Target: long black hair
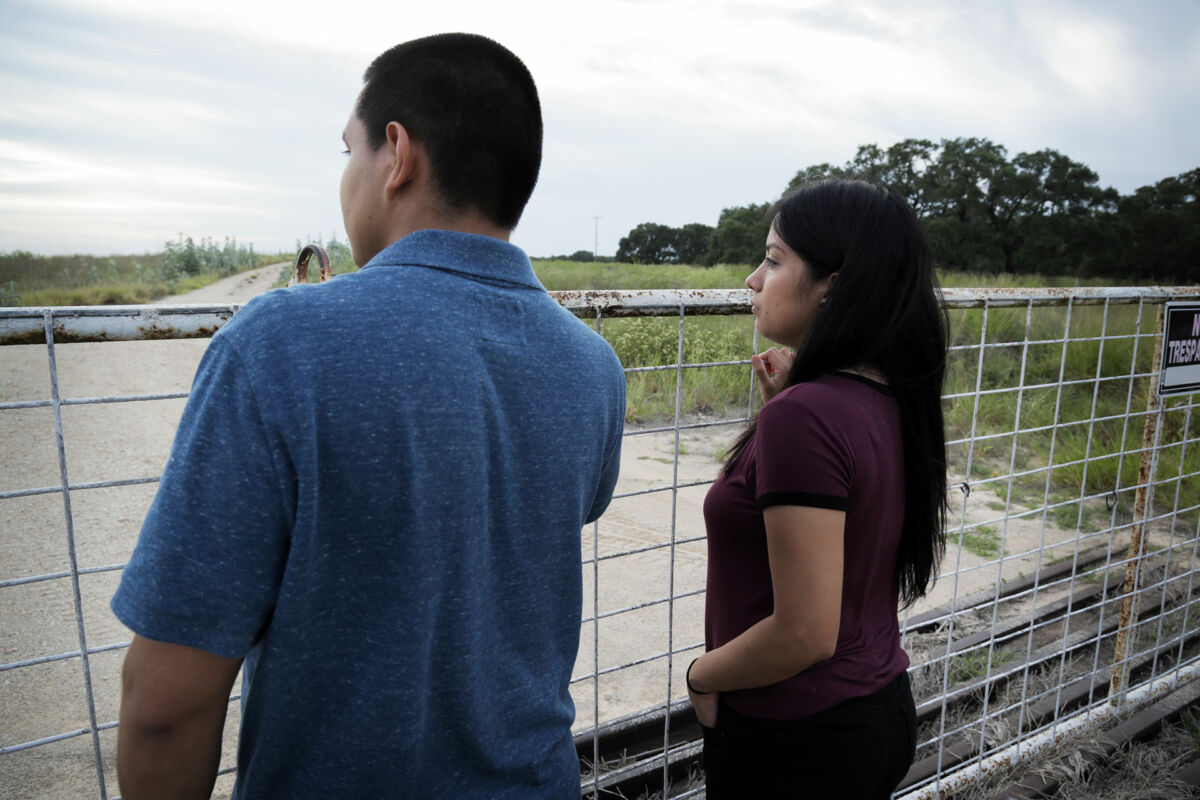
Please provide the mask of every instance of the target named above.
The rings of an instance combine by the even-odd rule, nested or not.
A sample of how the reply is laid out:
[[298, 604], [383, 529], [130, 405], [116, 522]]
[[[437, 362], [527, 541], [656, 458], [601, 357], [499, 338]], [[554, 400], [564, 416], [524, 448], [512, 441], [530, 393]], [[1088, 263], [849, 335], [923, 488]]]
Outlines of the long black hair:
[[[810, 280], [818, 281], [836, 272], [838, 277], [798, 351], [786, 381], [789, 387], [840, 369], [868, 366], [885, 375], [899, 404], [904, 452], [905, 515], [899, 548], [897, 570], [901, 601], [905, 608], [924, 595], [944, 554], [947, 475], [942, 395], [948, 339], [948, 318], [938, 299], [939, 289], [924, 231], [911, 207], [897, 191], [870, 181], [854, 179], [828, 179], [804, 185], [785, 194], [769, 211], [776, 234], [806, 263]], [[755, 434], [756, 419], [734, 444], [726, 461], [726, 471]]]

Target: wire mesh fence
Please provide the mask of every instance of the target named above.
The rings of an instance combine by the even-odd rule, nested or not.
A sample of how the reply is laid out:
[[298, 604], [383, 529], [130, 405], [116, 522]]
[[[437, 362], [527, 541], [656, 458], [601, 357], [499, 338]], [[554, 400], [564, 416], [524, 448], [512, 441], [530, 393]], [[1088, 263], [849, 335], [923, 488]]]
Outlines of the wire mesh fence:
[[[1160, 400], [1154, 395], [1158, 311], [1165, 300], [1200, 297], [1200, 289], [1141, 288], [945, 290], [952, 335], [946, 392], [951, 520], [943, 571], [929, 596], [900, 615], [920, 721], [917, 761], [899, 792], [906, 797], [945, 796], [969, 773], [1011, 748], [1101, 716], [1120, 697], [1139, 697], [1158, 681], [1190, 679], [1198, 663], [1197, 551], [1200, 540], [1200, 457], [1192, 394]], [[107, 607], [149, 504], [206, 338], [237, 310], [234, 306], [81, 309], [0, 309], [0, 358], [0, 676], [0, 784], [11, 797], [113, 797], [119, 667], [129, 636]], [[681, 668], [702, 649], [706, 552], [701, 504], [726, 449], [758, 406], [747, 357], [757, 349], [745, 291], [555, 292], [559, 301], [610, 339], [626, 367], [630, 405], [619, 486], [607, 514], [582, 532], [584, 606], [580, 651], [572, 681], [583, 797], [688, 797], [704, 793], [697, 774], [698, 730], [687, 703]], [[231, 707], [217, 797], [232, 787], [238, 705]]]

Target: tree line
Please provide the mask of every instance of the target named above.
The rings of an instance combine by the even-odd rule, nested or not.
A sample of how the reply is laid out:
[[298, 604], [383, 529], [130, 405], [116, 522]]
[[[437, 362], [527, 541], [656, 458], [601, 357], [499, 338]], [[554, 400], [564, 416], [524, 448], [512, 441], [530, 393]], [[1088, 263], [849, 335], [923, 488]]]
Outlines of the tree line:
[[[905, 139], [885, 149], [873, 144], [860, 146], [854, 158], [840, 167], [824, 163], [798, 170], [785, 189], [826, 177], [862, 177], [887, 183], [906, 197], [925, 225], [938, 264], [942, 269], [989, 273], [1042, 273], [1157, 281], [1195, 281], [1200, 275], [1200, 167], [1123, 196], [1114, 189], [1101, 187], [1095, 171], [1051, 148], [1009, 157], [1004, 147], [984, 138], [959, 138], [950, 140]], [[761, 259], [768, 226], [769, 202], [722, 209], [716, 227], [695, 223], [676, 228], [650, 222], [640, 224], [620, 240], [616, 261], [637, 263], [682, 263], [708, 266], [720, 263], [756, 263]]]
[[174, 286], [182, 279], [212, 273], [225, 277], [232, 275], [240, 271], [255, 268], [259, 263], [259, 256], [255, 253], [253, 244], [242, 246], [237, 243], [236, 238], [225, 237], [223, 245], [219, 245], [207, 236], [198, 243], [190, 236], [179, 233], [174, 241], [165, 241], [162, 259], [162, 273], [169, 285]]

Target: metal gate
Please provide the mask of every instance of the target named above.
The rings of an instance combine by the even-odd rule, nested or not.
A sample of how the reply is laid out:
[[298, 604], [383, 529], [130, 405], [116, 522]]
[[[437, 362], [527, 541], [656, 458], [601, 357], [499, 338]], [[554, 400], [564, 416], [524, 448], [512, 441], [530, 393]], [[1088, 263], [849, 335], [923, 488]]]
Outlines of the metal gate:
[[[900, 792], [906, 797], [937, 797], [1078, 728], [1103, 724], [1115, 708], [1148, 702], [1193, 677], [1200, 661], [1196, 568], [1200, 526], [1200, 464], [1191, 395], [1160, 402], [1155, 395], [1156, 320], [1163, 301], [1200, 297], [1200, 288], [946, 289], [953, 333], [946, 401], [953, 516], [944, 571], [930, 596], [900, 618], [921, 720], [918, 759]], [[156, 485], [204, 341], [237, 311], [237, 306], [139, 306], [0, 310], [0, 505], [0, 783], [12, 797], [115, 796], [115, 732], [120, 663], [129, 635], [106, 607]], [[580, 652], [572, 682], [584, 797], [636, 796], [647, 788], [672, 798], [703, 794], [695, 767], [699, 744], [679, 668], [702, 649], [704, 534], [698, 506], [719, 465], [719, 455], [754, 411], [756, 393], [745, 357], [712, 359], [687, 355], [699, 318], [728, 314], [749, 332], [749, 292], [742, 290], [552, 292], [565, 307], [606, 334], [627, 317], [656, 317], [669, 357], [626, 365], [627, 381], [655, 380], [669, 411], [650, 423], [627, 427], [622, 481], [606, 516], [583, 531], [585, 603]], [[742, 377], [741, 399], [718, 411], [688, 406], [688, 382], [731, 371]], [[216, 797], [229, 794], [238, 706], [232, 704]]]

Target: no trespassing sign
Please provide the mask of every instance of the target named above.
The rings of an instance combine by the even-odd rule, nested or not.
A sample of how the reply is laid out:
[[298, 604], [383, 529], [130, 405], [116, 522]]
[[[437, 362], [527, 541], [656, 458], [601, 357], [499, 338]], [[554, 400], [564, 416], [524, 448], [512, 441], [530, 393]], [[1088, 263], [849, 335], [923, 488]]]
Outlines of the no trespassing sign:
[[1188, 393], [1200, 390], [1200, 302], [1173, 302], [1166, 304], [1164, 312], [1164, 336], [1158, 388], [1159, 396]]

